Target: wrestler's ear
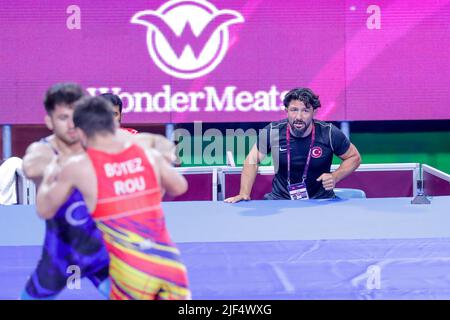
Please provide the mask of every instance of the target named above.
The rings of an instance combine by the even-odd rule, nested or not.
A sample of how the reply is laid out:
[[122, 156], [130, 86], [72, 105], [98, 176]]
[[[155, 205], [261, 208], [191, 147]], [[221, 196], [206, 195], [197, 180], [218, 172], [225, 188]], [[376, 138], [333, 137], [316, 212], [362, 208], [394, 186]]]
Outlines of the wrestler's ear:
[[53, 123], [51, 118], [50, 115], [46, 114], [44, 120], [46, 126], [49, 130], [53, 131]]

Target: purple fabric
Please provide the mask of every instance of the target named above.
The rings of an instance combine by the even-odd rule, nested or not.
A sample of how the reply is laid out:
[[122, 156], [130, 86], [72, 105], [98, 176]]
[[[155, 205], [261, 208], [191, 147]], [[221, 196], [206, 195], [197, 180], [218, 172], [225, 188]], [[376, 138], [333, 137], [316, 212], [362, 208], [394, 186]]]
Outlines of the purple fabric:
[[188, 185], [188, 189], [186, 193], [180, 196], [174, 197], [167, 195], [163, 196], [163, 201], [212, 201], [212, 174], [208, 173], [209, 174], [187, 174], [183, 176], [187, 179]]
[[[380, 172], [355, 172], [348, 177], [337, 184], [336, 188], [354, 188], [363, 190], [368, 198], [399, 197], [411, 197], [413, 194], [413, 175], [412, 171], [382, 171]], [[258, 175], [252, 190], [251, 198], [255, 200], [259, 200], [263, 199], [264, 194], [271, 191], [272, 175]], [[239, 194], [240, 182], [240, 174], [226, 174], [226, 191], [225, 198]]]
[[447, 181], [428, 173], [424, 171], [423, 173], [424, 187], [424, 191], [425, 195], [432, 196], [441, 196], [450, 195], [450, 182]]

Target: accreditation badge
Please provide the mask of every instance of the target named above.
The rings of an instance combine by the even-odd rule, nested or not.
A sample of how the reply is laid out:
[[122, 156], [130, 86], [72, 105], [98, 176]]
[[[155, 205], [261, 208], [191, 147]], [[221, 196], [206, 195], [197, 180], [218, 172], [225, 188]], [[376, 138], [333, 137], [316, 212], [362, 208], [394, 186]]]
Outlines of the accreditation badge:
[[288, 186], [288, 190], [290, 195], [291, 200], [308, 200], [309, 198], [306, 186], [306, 184], [302, 182], [302, 183], [293, 184], [289, 184]]

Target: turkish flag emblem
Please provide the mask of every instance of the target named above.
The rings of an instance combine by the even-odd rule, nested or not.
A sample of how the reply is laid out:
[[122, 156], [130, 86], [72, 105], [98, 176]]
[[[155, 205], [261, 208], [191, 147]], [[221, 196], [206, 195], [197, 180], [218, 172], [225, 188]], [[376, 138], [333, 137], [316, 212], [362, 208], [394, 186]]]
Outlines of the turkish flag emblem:
[[320, 158], [322, 154], [322, 149], [319, 147], [313, 147], [311, 154], [312, 157], [315, 158]]

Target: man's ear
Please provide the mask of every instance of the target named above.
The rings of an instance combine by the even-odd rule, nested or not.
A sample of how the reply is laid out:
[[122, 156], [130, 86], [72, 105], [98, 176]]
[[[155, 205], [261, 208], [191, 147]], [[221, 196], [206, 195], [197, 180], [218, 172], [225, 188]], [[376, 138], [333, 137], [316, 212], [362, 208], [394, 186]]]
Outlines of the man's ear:
[[45, 115], [44, 121], [46, 126], [49, 130], [53, 131], [53, 125], [51, 117], [47, 114], [48, 115]]
[[318, 111], [318, 108], [314, 109], [313, 110], [313, 117], [315, 117]]

